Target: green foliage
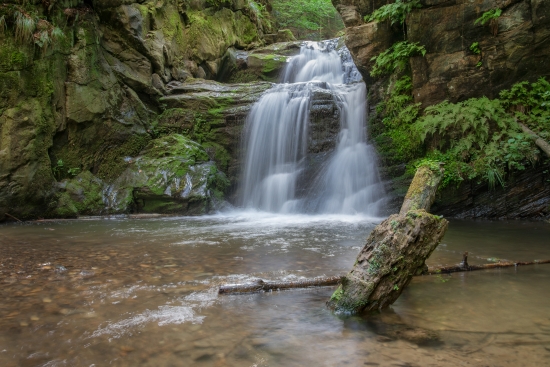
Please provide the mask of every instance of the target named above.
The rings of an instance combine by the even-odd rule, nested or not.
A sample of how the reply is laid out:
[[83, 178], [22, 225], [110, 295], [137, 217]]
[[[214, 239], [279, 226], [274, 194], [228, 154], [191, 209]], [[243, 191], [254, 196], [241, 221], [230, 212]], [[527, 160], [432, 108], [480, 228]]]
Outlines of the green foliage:
[[404, 71], [411, 56], [421, 54], [423, 57], [426, 53], [425, 48], [417, 43], [410, 43], [407, 41], [402, 41], [394, 44], [387, 50], [372, 58], [371, 61], [375, 61], [375, 64], [370, 73], [372, 77]]
[[492, 9], [488, 11], [483, 13], [482, 16], [477, 19], [474, 23], [475, 24], [481, 23], [481, 25], [485, 25], [488, 22], [501, 16], [502, 12], [502, 10], [497, 8], [498, 9]]
[[421, 146], [421, 140], [415, 135], [411, 135], [411, 127], [418, 117], [419, 113], [420, 104], [414, 104], [412, 96], [412, 79], [408, 76], [404, 76], [391, 85], [390, 84], [388, 96], [385, 101], [377, 106], [377, 113], [383, 116], [382, 121], [385, 128], [383, 133], [376, 138], [379, 148], [386, 159], [395, 162], [409, 161], [417, 157], [420, 152]]
[[36, 28], [36, 21], [35, 17], [21, 10], [20, 10], [14, 12], [15, 22], [15, 37], [18, 42], [24, 43], [32, 40], [33, 33]]
[[509, 90], [501, 91], [500, 96], [504, 107], [510, 112], [514, 114], [515, 118], [526, 124], [542, 138], [546, 140], [550, 140], [550, 83], [544, 78], [540, 78], [537, 82], [533, 83], [525, 82], [517, 83]]
[[67, 171], [67, 172], [69, 175], [74, 177], [75, 176], [79, 174], [80, 172], [80, 168], [76, 167], [72, 167], [74, 168], [69, 168]]
[[62, 172], [64, 167], [64, 163], [62, 159], [59, 159], [56, 163], [56, 165], [52, 167], [52, 172], [54, 176], [56, 179], [60, 179], [62, 175]]
[[479, 47], [479, 42], [475, 42], [470, 46], [470, 50], [474, 53], [479, 55], [481, 52], [480, 48]]
[[273, 8], [272, 15], [276, 21], [277, 28], [281, 29], [289, 27], [298, 39], [315, 38], [322, 39], [334, 37], [336, 33], [345, 28], [340, 17], [330, 0], [272, 0], [272, 7]]
[[231, 1], [229, 0], [206, 0], [206, 3], [211, 6], [216, 8], [220, 8], [224, 6], [225, 5], [229, 6], [231, 5]]
[[1, 16], [0, 17], [0, 35], [3, 35], [7, 29], [7, 25], [6, 23], [5, 16], [3, 15]]
[[[446, 163], [445, 172], [441, 187], [451, 184], [457, 184], [467, 179], [480, 179], [489, 183], [492, 188], [498, 183], [504, 186], [504, 179], [507, 171], [511, 169], [521, 170], [525, 168], [524, 164], [525, 160], [535, 162], [537, 151], [531, 139], [520, 130], [514, 118], [506, 112], [500, 100], [490, 100], [485, 97], [477, 99], [471, 99], [455, 104], [445, 101], [437, 105], [426, 108], [425, 113], [414, 125], [414, 129], [422, 141], [429, 142], [432, 149], [425, 158]], [[418, 160], [414, 165], [420, 164]]]
[[364, 16], [364, 20], [367, 22], [375, 21], [380, 22], [388, 20], [390, 21], [392, 25], [396, 23], [403, 24], [405, 21], [407, 15], [415, 8], [421, 8], [420, 0], [395, 0], [394, 3], [382, 6], [376, 10], [372, 14]]
[[64, 37], [63, 31], [45, 19], [40, 18], [35, 11], [31, 12], [24, 10], [24, 8], [17, 5], [13, 5], [1, 4], [0, 6], [4, 13], [0, 18], [0, 35], [2, 35], [8, 30], [8, 20], [7, 15], [13, 15], [13, 22], [9, 24], [12, 29], [16, 41], [22, 44], [26, 44], [33, 43], [39, 47], [45, 52], [49, 46], [55, 43]]

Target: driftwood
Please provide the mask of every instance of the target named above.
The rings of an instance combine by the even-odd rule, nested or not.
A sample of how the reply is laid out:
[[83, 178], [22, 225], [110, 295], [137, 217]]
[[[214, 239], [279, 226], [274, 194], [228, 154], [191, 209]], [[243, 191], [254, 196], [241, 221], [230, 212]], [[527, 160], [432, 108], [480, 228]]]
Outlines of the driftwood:
[[[225, 294], [254, 293], [269, 291], [278, 291], [288, 289], [305, 288], [340, 285], [345, 276], [319, 277], [290, 282], [279, 281], [273, 282], [264, 281], [260, 279], [253, 283], [235, 284], [229, 284], [220, 286], [218, 294]], [[415, 276], [443, 274], [458, 272], [467, 272], [481, 270], [486, 270], [510, 267], [544, 264], [550, 264], [550, 259], [548, 260], [536, 260], [528, 262], [512, 262], [510, 261], [477, 265], [469, 265], [463, 266], [464, 261], [459, 265], [430, 267], [419, 274], [415, 274]]]
[[462, 266], [462, 264], [453, 266], [448, 266], [430, 267], [427, 271], [422, 274], [429, 275], [445, 273], [462, 272], [502, 268], [511, 267], [530, 265], [545, 264], [550, 264], [550, 260], [535, 260], [528, 262], [509, 262], [511, 261], [492, 263], [488, 264], [474, 265], [470, 265]]
[[525, 133], [531, 136], [533, 139], [536, 145], [549, 157], [550, 157], [550, 145], [546, 141], [539, 137], [536, 133], [531, 130], [525, 125], [519, 122], [518, 123], [518, 124], [523, 131]]
[[260, 279], [252, 283], [238, 284], [232, 284], [224, 285], [219, 288], [219, 294], [242, 293], [251, 293], [265, 291], [269, 291], [285, 289], [314, 287], [336, 285], [341, 281], [342, 277], [340, 276], [334, 276], [332, 277], [322, 277], [286, 282], [267, 282]]
[[5, 213], [5, 215], [19, 222], [23, 222], [21, 220], [12, 215], [8, 213]]

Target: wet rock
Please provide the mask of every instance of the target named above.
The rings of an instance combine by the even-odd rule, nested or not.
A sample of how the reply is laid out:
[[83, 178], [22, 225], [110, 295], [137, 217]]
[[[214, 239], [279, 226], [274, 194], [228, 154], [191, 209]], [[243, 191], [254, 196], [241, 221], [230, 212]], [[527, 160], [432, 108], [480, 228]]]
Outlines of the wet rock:
[[223, 196], [225, 178], [222, 173], [217, 170], [202, 147], [198, 144], [181, 135], [173, 134], [152, 141], [120, 177], [113, 184], [110, 198], [114, 200], [119, 196], [132, 195], [138, 212], [165, 213], [203, 214], [210, 211], [212, 198], [219, 193]]

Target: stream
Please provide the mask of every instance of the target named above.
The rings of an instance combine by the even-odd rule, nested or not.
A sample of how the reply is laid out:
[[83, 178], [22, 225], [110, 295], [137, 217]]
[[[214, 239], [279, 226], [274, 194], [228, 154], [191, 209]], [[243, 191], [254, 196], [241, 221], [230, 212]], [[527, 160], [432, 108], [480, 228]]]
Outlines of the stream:
[[[396, 303], [388, 310], [376, 315], [339, 318], [324, 307], [335, 287], [242, 295], [217, 296], [219, 284], [244, 282], [258, 277], [275, 280], [342, 274], [350, 269], [367, 235], [380, 219], [365, 216], [325, 215], [275, 215], [256, 212], [239, 212], [226, 215], [148, 219], [128, 219], [122, 218], [1, 225], [0, 233], [0, 366], [337, 366], [529, 366], [550, 364], [550, 264], [448, 275], [415, 277]], [[462, 251], [470, 251], [470, 264], [486, 263], [501, 258], [518, 260], [550, 259], [550, 225], [543, 222], [482, 222], [451, 220], [446, 237], [428, 261], [429, 265], [459, 263]]]

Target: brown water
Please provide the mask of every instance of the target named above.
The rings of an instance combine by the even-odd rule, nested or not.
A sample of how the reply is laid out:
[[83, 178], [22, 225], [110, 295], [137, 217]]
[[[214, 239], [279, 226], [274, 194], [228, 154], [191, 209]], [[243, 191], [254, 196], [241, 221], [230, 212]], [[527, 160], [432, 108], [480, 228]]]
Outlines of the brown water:
[[[340, 318], [331, 314], [324, 306], [334, 287], [247, 295], [217, 296], [218, 284], [241, 282], [257, 277], [276, 279], [342, 274], [349, 270], [364, 240], [374, 225], [368, 218], [246, 215], [241, 216], [136, 220], [125, 219], [82, 221], [0, 226], [0, 366], [418, 366], [550, 366], [550, 265], [545, 265], [438, 276], [416, 277], [391, 310], [369, 317]], [[470, 251], [469, 263], [486, 263], [488, 258], [519, 260], [550, 259], [550, 223], [452, 221], [447, 236], [430, 260], [429, 264], [451, 264], [459, 262], [463, 251]]]

